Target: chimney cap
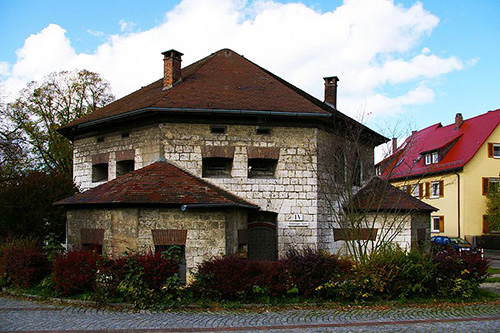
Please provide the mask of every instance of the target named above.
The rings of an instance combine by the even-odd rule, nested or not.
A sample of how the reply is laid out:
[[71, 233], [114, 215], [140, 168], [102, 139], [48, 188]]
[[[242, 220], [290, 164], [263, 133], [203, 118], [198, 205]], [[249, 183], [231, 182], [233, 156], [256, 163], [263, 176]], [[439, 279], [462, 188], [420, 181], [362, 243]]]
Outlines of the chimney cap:
[[160, 53], [166, 57], [180, 57], [184, 54], [174, 49], [170, 49], [170, 50]]
[[333, 84], [339, 81], [340, 81], [338, 77], [336, 76], [330, 76], [328, 77], [324, 77], [325, 83], [329, 84]]

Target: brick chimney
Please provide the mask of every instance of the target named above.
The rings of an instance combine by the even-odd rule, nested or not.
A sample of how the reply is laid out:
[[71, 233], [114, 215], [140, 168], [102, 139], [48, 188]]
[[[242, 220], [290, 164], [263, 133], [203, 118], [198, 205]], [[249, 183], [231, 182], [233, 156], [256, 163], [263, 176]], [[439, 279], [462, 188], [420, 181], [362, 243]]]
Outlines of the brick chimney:
[[390, 153], [394, 154], [392, 153], [396, 152], [398, 146], [397, 142], [397, 138], [392, 138], [392, 152]]
[[183, 54], [173, 49], [168, 51], [162, 52], [164, 56], [164, 68], [163, 89], [165, 90], [170, 88], [176, 84], [181, 78], [181, 58]]
[[336, 109], [337, 107], [337, 83], [340, 79], [336, 76], [332, 76], [334, 77], [324, 77], [325, 84], [324, 99], [325, 103], [326, 103], [332, 106]]
[[463, 118], [461, 113], [457, 113], [455, 117], [455, 128], [453, 129], [458, 130], [463, 123]]

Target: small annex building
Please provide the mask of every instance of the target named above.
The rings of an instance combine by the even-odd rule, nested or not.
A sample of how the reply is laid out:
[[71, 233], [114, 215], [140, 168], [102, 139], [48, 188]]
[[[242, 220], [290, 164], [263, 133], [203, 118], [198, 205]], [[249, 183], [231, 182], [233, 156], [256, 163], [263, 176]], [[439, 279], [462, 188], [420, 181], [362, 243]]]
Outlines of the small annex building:
[[165, 161], [159, 161], [129, 173], [91, 189], [60, 201], [55, 205], [64, 205], [67, 210], [67, 240], [69, 244], [98, 247], [108, 255], [118, 256], [127, 251], [147, 252], [152, 250], [159, 251], [167, 250], [171, 246], [177, 246], [181, 249], [188, 271], [207, 258], [223, 254], [237, 254], [242, 246], [246, 246], [247, 212], [259, 210], [257, 206], [195, 176]]
[[417, 199], [376, 176], [370, 180], [355, 194], [350, 202], [345, 204], [344, 210], [347, 216], [345, 228], [333, 228], [335, 240], [359, 240], [374, 244], [381, 244], [388, 241], [397, 245], [403, 249], [409, 250], [424, 245], [430, 241], [429, 215], [438, 209]]

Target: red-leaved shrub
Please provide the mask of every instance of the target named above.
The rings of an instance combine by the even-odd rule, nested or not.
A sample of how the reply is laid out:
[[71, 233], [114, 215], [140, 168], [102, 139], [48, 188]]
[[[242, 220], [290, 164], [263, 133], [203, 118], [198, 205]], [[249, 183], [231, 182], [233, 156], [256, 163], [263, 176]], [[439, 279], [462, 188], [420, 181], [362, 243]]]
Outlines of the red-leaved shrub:
[[342, 259], [335, 255], [331, 255], [314, 249], [307, 248], [300, 251], [295, 249], [287, 251], [284, 261], [288, 264], [293, 285], [298, 288], [299, 293], [307, 297], [312, 296], [316, 288], [333, 279], [341, 279], [346, 273], [350, 271], [352, 264], [349, 260]]
[[256, 278], [255, 285], [256, 285], [266, 290], [269, 296], [277, 297], [278, 296], [283, 296], [287, 294], [287, 292], [293, 288], [292, 280], [290, 274], [289, 264], [283, 260], [278, 261], [270, 261], [252, 262], [257, 265], [258, 265], [260, 270], [260, 274]]
[[244, 297], [250, 293], [253, 287], [253, 283], [259, 274], [257, 262], [250, 261], [232, 256], [216, 258], [204, 262], [199, 265], [198, 270], [195, 276], [196, 280], [191, 288], [200, 296], [208, 297], [217, 296], [226, 299], [235, 299]]
[[436, 266], [436, 273], [435, 284], [438, 293], [444, 296], [461, 297], [469, 297], [478, 290], [479, 284], [485, 280], [488, 275], [489, 259], [483, 258], [478, 254], [467, 251], [458, 252], [452, 249], [447, 249], [434, 255], [433, 261]]
[[100, 255], [94, 251], [72, 251], [66, 253], [55, 259], [53, 266], [53, 281], [55, 282], [56, 288], [59, 291], [64, 295], [74, 294], [87, 291], [91, 291], [93, 289], [99, 260], [102, 259]]
[[173, 256], [162, 255], [160, 252], [154, 253], [150, 252], [145, 254], [136, 254], [131, 256], [130, 259], [137, 262], [138, 265], [142, 268], [144, 273], [143, 277], [147, 287], [154, 290], [160, 290], [164, 285], [168, 278], [172, 277], [179, 272], [179, 260]]
[[38, 241], [30, 239], [14, 239], [5, 243], [0, 251], [0, 258], [1, 265], [0, 272], [4, 278], [16, 286], [27, 288], [37, 284], [50, 273], [50, 264]]

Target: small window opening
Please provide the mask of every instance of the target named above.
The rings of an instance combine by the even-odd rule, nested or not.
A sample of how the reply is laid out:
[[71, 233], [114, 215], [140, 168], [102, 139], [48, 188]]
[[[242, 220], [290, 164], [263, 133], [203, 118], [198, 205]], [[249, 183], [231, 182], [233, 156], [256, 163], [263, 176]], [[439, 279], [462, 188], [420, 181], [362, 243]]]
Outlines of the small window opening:
[[440, 232], [440, 220], [439, 216], [433, 216], [432, 219], [432, 232]]
[[124, 138], [128, 138], [130, 136], [128, 132], [124, 132], [126, 133], [122, 133], [121, 136], [122, 140]]
[[493, 144], [493, 157], [496, 158], [500, 158], [500, 144]]
[[97, 182], [104, 181], [108, 179], [108, 164], [106, 163], [99, 163], [101, 164], [96, 164], [92, 165], [92, 182]]
[[218, 178], [229, 177], [231, 176], [231, 172], [233, 159], [229, 158], [203, 158], [202, 163], [203, 164], [202, 169], [202, 177], [207, 177]]
[[211, 126], [210, 129], [211, 133], [214, 134], [225, 134], [226, 132], [227, 127], [225, 126]]
[[269, 127], [260, 127], [260, 126], [256, 128], [256, 134], [259, 135], [270, 135], [271, 133], [271, 128]]
[[124, 160], [116, 163], [116, 175], [117, 177], [130, 172], [135, 170], [134, 169], [135, 164], [133, 160]]
[[440, 194], [440, 191], [439, 182], [432, 182], [431, 185], [431, 198], [439, 198]]
[[97, 137], [97, 141], [96, 139], [97, 143], [105, 142], [104, 141], [104, 139], [106, 138], [102, 137]]
[[248, 159], [248, 178], [275, 178], [275, 173], [277, 162], [277, 160], [273, 159], [258, 158]]

